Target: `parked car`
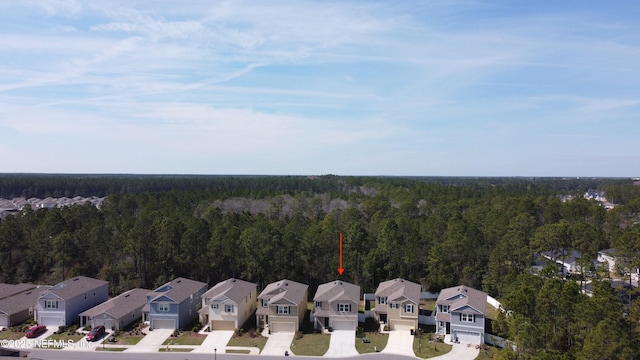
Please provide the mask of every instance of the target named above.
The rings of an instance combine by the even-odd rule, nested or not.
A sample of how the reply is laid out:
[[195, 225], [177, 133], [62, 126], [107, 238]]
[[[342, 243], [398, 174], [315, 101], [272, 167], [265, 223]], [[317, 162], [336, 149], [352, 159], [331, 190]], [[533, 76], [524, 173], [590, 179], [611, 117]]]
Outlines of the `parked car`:
[[28, 338], [34, 338], [45, 332], [46, 332], [47, 329], [45, 325], [34, 325], [27, 330], [24, 335]]
[[87, 341], [95, 341], [101, 338], [105, 335], [105, 328], [102, 324], [98, 326], [94, 327], [88, 334], [86, 338]]

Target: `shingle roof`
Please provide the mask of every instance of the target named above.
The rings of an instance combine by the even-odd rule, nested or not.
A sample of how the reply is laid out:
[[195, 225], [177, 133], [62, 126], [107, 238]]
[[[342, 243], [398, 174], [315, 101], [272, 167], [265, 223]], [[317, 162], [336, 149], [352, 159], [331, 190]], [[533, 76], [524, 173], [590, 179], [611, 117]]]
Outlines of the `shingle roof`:
[[150, 290], [138, 288], [134, 288], [123, 293], [105, 302], [83, 312], [78, 315], [83, 316], [95, 317], [104, 313], [107, 313], [117, 319], [121, 318], [123, 316], [127, 315], [138, 308], [143, 307], [146, 303], [146, 297]]
[[483, 314], [486, 314], [487, 298], [487, 294], [481, 291], [462, 285], [454, 287], [448, 288], [441, 291], [436, 301], [436, 304], [450, 305], [450, 313], [464, 307], [469, 306]]
[[395, 302], [403, 297], [411, 301], [416, 304], [419, 304], [420, 299], [421, 285], [399, 278], [386, 281], [380, 283], [375, 293], [377, 297], [387, 297], [387, 303]]
[[109, 283], [105, 281], [82, 276], [78, 276], [59, 283], [55, 285], [48, 290], [41, 292], [41, 296], [52, 293], [65, 300], [73, 298], [77, 296], [95, 289]]
[[12, 284], [0, 283], [0, 300], [17, 294], [36, 287], [36, 285], [25, 283], [16, 284]]
[[155, 290], [147, 294], [153, 297], [151, 301], [163, 295], [168, 297], [177, 303], [180, 303], [201, 289], [206, 288], [207, 284], [193, 280], [180, 277], [173, 280], [159, 287]]
[[288, 279], [284, 279], [270, 284], [259, 294], [258, 299], [269, 298], [271, 303], [281, 299], [285, 299], [296, 304], [301, 304], [305, 300], [304, 297], [309, 285], [302, 284]]
[[49, 288], [49, 286], [40, 285], [37, 289], [34, 284], [34, 286], [27, 290], [9, 297], [0, 300], [0, 312], [5, 314], [10, 315], [20, 312], [32, 306], [35, 308], [35, 306], [40, 295], [40, 291], [45, 290]]
[[314, 301], [323, 301], [332, 302], [340, 300], [346, 300], [358, 303], [360, 296], [360, 287], [356, 285], [339, 280], [319, 285], [316, 293], [314, 297]]
[[239, 303], [248, 295], [253, 291], [257, 289], [257, 284], [233, 278], [231, 278], [218, 283], [202, 295], [203, 298], [208, 298], [212, 300], [215, 300], [221, 297], [225, 297], [237, 303]]

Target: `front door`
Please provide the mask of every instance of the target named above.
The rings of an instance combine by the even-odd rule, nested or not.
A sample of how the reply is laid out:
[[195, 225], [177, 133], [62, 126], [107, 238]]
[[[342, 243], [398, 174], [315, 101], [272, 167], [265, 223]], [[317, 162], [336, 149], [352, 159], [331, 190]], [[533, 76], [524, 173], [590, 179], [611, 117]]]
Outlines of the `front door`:
[[329, 319], [330, 318], [326, 317], [324, 319], [324, 327], [327, 328], [329, 327]]

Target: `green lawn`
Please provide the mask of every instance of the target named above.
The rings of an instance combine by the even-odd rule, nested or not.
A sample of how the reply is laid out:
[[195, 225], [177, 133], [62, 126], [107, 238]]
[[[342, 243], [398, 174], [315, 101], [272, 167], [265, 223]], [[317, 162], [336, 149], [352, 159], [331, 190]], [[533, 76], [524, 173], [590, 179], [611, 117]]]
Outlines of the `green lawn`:
[[250, 337], [248, 333], [246, 333], [241, 336], [237, 337], [232, 337], [227, 346], [255, 347], [258, 347], [261, 352], [267, 342], [267, 338], [260, 335], [254, 337]]
[[160, 352], [191, 352], [192, 350], [193, 349], [175, 348], [169, 348], [168, 351], [166, 347], [163, 347], [158, 350]]
[[225, 353], [230, 354], [250, 354], [250, 351], [248, 350], [226, 350]]
[[439, 342], [429, 342], [433, 337], [433, 333], [425, 333], [420, 337], [416, 336], [414, 339], [413, 350], [416, 356], [420, 358], [428, 358], [442, 355], [447, 353], [451, 351], [452, 345], [447, 344]]
[[434, 300], [420, 300], [420, 308], [423, 309], [433, 311], [435, 310], [435, 305], [436, 301]]
[[355, 346], [357, 351], [362, 354], [365, 353], [371, 353], [377, 351], [382, 351], [386, 346], [388, 339], [388, 335], [375, 332], [366, 332], [365, 337], [371, 342], [367, 343], [363, 343], [362, 338], [356, 338]]
[[321, 356], [325, 354], [329, 347], [330, 339], [330, 335], [309, 333], [308, 334], [304, 334], [302, 338], [298, 340], [293, 340], [291, 347], [292, 352], [296, 355]]
[[51, 336], [47, 337], [47, 339], [56, 340], [62, 340], [66, 341], [73, 340], [74, 342], [78, 342], [86, 336], [84, 334], [72, 333], [72, 335], [68, 335], [68, 332], [65, 332], [61, 334], [52, 334]]
[[24, 336], [24, 332], [21, 332], [9, 330], [5, 330], [5, 331], [0, 332], [0, 340], [16, 340], [21, 338]]
[[481, 349], [479, 355], [474, 359], [479, 360], [489, 360], [493, 359], [496, 353], [500, 351], [500, 349], [496, 347], [492, 346], [486, 346], [485, 344], [484, 349]]
[[487, 304], [486, 311], [487, 309], [486, 316], [487, 318], [495, 321], [498, 318], [499, 310], [498, 310], [492, 306]]
[[207, 336], [193, 332], [185, 332], [177, 337], [171, 337], [166, 340], [162, 345], [201, 345]]
[[96, 348], [96, 351], [104, 351], [117, 352], [121, 352], [127, 349], [128, 348], [115, 348], [107, 347], [103, 348], [100, 346]]

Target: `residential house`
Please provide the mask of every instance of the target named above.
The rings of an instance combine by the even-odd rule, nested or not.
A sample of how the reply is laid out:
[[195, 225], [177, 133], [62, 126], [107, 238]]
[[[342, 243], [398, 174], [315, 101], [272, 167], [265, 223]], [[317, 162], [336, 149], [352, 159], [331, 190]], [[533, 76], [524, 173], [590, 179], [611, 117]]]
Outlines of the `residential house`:
[[253, 315], [256, 309], [257, 297], [257, 284], [233, 278], [230, 278], [217, 284], [202, 295], [202, 308], [199, 310], [201, 322], [209, 325], [210, 330], [234, 330], [243, 326], [249, 317]]
[[36, 312], [35, 317], [39, 325], [54, 326], [67, 326], [76, 322], [80, 313], [105, 301], [108, 300], [108, 288], [109, 282], [88, 277], [78, 276], [59, 283], [44, 291], [41, 291], [36, 304]]
[[283, 332], [296, 332], [300, 329], [300, 325], [304, 319], [307, 309], [308, 285], [302, 284], [288, 279], [284, 279], [277, 282], [267, 285], [258, 297], [259, 306], [256, 312], [257, 327], [269, 328], [270, 333]]
[[375, 306], [372, 310], [377, 321], [383, 324], [388, 324], [390, 330], [414, 330], [418, 328], [419, 310], [419, 305], [421, 289], [421, 285], [402, 279], [398, 278], [380, 283], [375, 293]]
[[47, 286], [38, 286], [30, 284], [16, 284], [21, 286], [12, 287], [15, 289], [27, 289], [25, 290], [0, 299], [0, 328], [13, 326], [22, 323], [28, 319], [33, 318], [34, 308], [41, 291], [50, 288]]
[[151, 291], [147, 289], [135, 288], [123, 293], [105, 302], [87, 310], [79, 314], [80, 318], [80, 327], [89, 326], [93, 328], [102, 324], [106, 329], [117, 330], [122, 329], [133, 322], [140, 320], [142, 316], [142, 309], [147, 301], [147, 294]]
[[34, 288], [36, 287], [36, 285], [27, 283], [13, 284], [0, 283], [0, 300], [20, 293]]
[[[569, 273], [580, 272], [580, 265], [578, 260], [582, 258], [583, 254], [577, 250], [565, 251], [563, 255], [562, 251], [555, 253], [549, 251], [541, 253], [543, 257], [551, 261], [553, 261], [562, 266], [563, 273]], [[588, 263], [591, 264], [592, 260]]]
[[444, 289], [441, 291], [436, 301], [436, 309], [435, 313], [436, 327], [436, 334], [441, 335], [450, 334], [452, 342], [458, 341], [462, 343], [483, 344], [485, 335], [485, 322], [487, 303], [487, 294], [481, 291], [463, 285]]
[[[619, 261], [614, 248], [608, 248], [610, 249], [599, 250], [597, 256], [597, 261], [601, 263], [606, 265], [611, 275], [615, 276], [617, 274], [621, 271], [625, 271], [624, 261]], [[630, 275], [633, 281], [640, 281], [640, 268], [633, 268]], [[627, 277], [629, 274], [627, 271]], [[628, 271], [628, 269], [625, 270]]]
[[143, 317], [143, 321], [148, 321], [151, 329], [178, 329], [183, 328], [189, 324], [196, 316], [201, 306], [201, 297], [207, 289], [208, 284], [184, 278], [177, 278], [159, 287], [155, 290], [147, 294], [147, 302], [142, 309]]
[[358, 323], [358, 312], [360, 297], [360, 287], [340, 280], [336, 280], [319, 286], [315, 295], [313, 313], [315, 328], [338, 330], [356, 330]]

